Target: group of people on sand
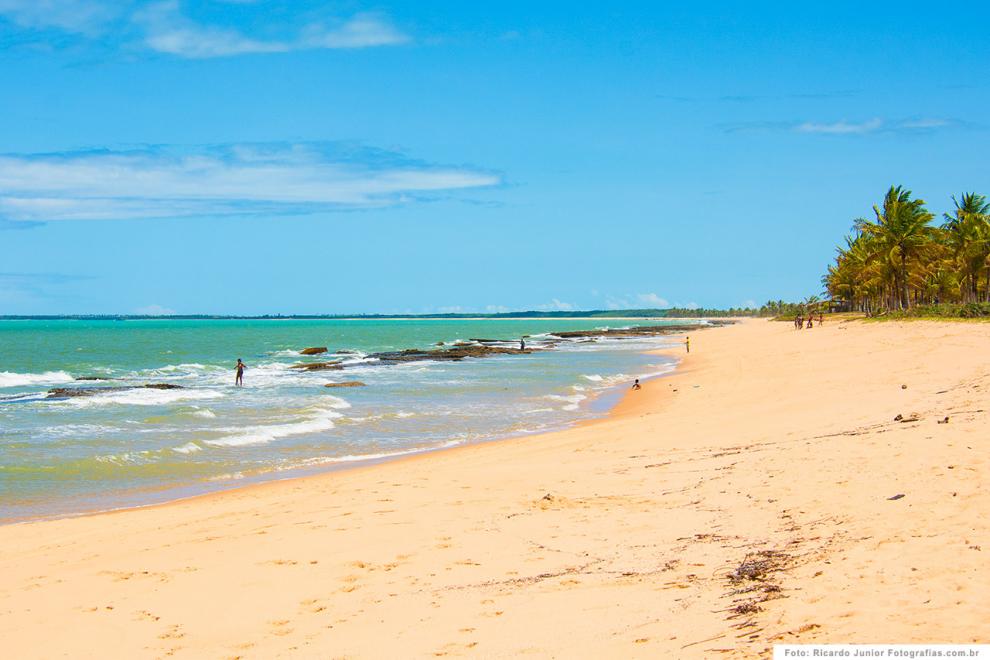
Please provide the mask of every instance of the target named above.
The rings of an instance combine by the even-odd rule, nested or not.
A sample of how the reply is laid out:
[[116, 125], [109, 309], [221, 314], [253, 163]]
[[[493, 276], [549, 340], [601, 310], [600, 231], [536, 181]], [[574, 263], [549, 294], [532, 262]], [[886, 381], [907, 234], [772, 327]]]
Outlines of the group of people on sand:
[[[800, 314], [796, 316], [794, 321], [795, 329], [809, 329], [813, 327], [813, 323], [815, 320], [815, 315], [809, 313], [807, 318]], [[818, 327], [822, 325], [824, 321], [824, 315], [820, 312], [817, 316]]]

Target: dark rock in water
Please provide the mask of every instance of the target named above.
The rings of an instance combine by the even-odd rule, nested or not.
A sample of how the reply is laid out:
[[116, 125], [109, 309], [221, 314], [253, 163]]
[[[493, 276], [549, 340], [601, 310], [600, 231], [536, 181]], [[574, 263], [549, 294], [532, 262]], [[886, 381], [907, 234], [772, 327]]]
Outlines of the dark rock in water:
[[503, 340], [499, 339], [477, 338], [470, 338], [470, 342], [483, 343], [517, 343], [518, 340]]
[[357, 351], [349, 350], [345, 350], [341, 349], [336, 351], [335, 354], [342, 355], [348, 355], [357, 354]]
[[343, 367], [338, 360], [333, 362], [325, 362], [303, 363], [293, 365], [289, 368], [309, 371], [332, 370], [338, 370], [343, 368]]
[[50, 389], [47, 393], [47, 398], [65, 398], [90, 396], [102, 393], [124, 391], [138, 389], [150, 389], [165, 390], [184, 389], [182, 386], [168, 383], [153, 383], [144, 385], [124, 386], [100, 387], [63, 387]]
[[435, 350], [408, 349], [401, 351], [392, 352], [374, 353], [368, 356], [387, 364], [430, 360], [441, 361], [458, 361], [468, 358], [475, 358], [496, 355], [506, 355], [529, 354], [539, 349], [525, 349], [491, 346], [475, 344], [457, 344], [452, 346]]
[[365, 386], [365, 383], [358, 381], [345, 381], [347, 382], [333, 383], [326, 383], [323, 387], [329, 388], [352, 387], [361, 387]]
[[90, 376], [78, 376], [73, 379], [79, 381], [103, 381], [114, 380], [108, 377]]
[[309, 347], [301, 350], [300, 353], [302, 355], [315, 355], [325, 353], [328, 351], [327, 347]]

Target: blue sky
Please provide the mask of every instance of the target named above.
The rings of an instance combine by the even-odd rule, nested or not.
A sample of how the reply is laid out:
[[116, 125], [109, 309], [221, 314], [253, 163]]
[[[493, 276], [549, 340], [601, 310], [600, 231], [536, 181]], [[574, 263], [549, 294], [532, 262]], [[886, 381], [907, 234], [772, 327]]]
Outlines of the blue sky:
[[342, 313], [579, 309], [679, 305], [734, 306], [819, 293], [819, 278], [844, 232], [894, 183], [908, 186], [940, 214], [962, 190], [990, 193], [986, 108], [990, 106], [990, 9], [975, 3], [688, 3], [391, 3], [280, 1], [0, 0], [0, 313]]

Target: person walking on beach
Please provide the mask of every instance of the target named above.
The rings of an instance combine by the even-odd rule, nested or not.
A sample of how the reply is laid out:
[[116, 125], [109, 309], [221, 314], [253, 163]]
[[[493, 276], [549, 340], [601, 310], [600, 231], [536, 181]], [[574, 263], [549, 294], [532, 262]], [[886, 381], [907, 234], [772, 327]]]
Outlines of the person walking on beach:
[[807, 321], [806, 329], [811, 329], [813, 326], [813, 322], [814, 318], [812, 314], [809, 314]]
[[803, 318], [800, 314], [796, 316], [795, 321], [795, 329], [802, 329], [804, 324], [803, 322]]
[[632, 387], [633, 390], [637, 390], [641, 389], [641, 387], [639, 379], [637, 378], [634, 383]]
[[240, 357], [237, 360], [236, 369], [235, 386], [243, 386], [243, 373], [246, 366], [242, 361]]
[[823, 324], [824, 318], [823, 313], [820, 312], [818, 316], [818, 325], [820, 328]]
[[686, 352], [690, 354], [690, 337], [686, 335], [685, 342]]

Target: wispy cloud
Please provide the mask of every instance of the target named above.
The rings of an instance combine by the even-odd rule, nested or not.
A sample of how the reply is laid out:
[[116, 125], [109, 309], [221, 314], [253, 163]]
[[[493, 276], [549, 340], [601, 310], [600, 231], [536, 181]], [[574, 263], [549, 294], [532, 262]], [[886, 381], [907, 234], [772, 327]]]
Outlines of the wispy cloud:
[[740, 93], [705, 96], [699, 95], [684, 95], [664, 94], [656, 95], [658, 99], [680, 103], [750, 103], [764, 101], [795, 100], [822, 100], [842, 98], [852, 98], [861, 94], [863, 90], [853, 89], [844, 90], [830, 90], [781, 94], [746, 94]]
[[388, 206], [460, 190], [500, 184], [500, 176], [473, 168], [439, 166], [411, 159], [401, 154], [341, 143], [307, 143], [299, 144], [237, 144], [188, 149], [158, 147], [127, 151], [98, 150], [49, 154], [0, 154], [0, 217], [12, 221], [38, 221], [212, 216], [229, 215], [309, 213]]
[[134, 310], [134, 314], [149, 316], [166, 316], [175, 315], [177, 311], [157, 304], [152, 304], [147, 306], [141, 307]]
[[147, 6], [135, 14], [134, 19], [145, 31], [144, 44], [152, 50], [192, 59], [212, 58], [255, 53], [270, 53], [317, 49], [352, 49], [396, 45], [408, 42], [410, 38], [401, 32], [383, 15], [364, 13], [328, 26], [322, 22], [305, 25], [297, 36], [286, 40], [261, 40], [249, 37], [234, 29], [200, 25], [182, 15], [176, 0], [167, 0]]
[[608, 296], [606, 299], [606, 309], [614, 310], [623, 309], [648, 308], [665, 308], [670, 307], [670, 302], [657, 294], [651, 292], [620, 296]]
[[802, 133], [814, 133], [834, 135], [843, 135], [873, 133], [884, 127], [884, 120], [877, 118], [872, 119], [860, 122], [849, 122], [844, 120], [830, 123], [810, 122], [804, 122], [795, 126], [794, 131]]
[[[190, 59], [205, 59], [249, 54], [280, 53], [302, 50], [333, 49], [355, 49], [397, 45], [410, 42], [411, 38], [392, 23], [388, 16], [378, 13], [357, 13], [348, 18], [339, 17], [286, 25], [273, 25], [272, 30], [288, 36], [281, 38], [263, 38], [246, 33], [234, 26], [207, 24], [195, 21], [183, 13], [179, 0], [159, 0], [152, 2], [96, 0], [0, 0], [0, 18], [23, 31], [54, 31], [72, 34], [93, 40], [100, 39], [115, 40], [125, 45]], [[239, 2], [248, 6], [252, 2]]]
[[856, 136], [880, 134], [899, 134], [924, 133], [942, 129], [966, 127], [965, 123], [955, 119], [932, 117], [920, 117], [904, 119], [887, 119], [876, 117], [868, 119], [855, 121], [845, 119], [830, 121], [763, 121], [730, 123], [719, 125], [725, 133], [754, 132], [783, 132], [838, 136]]
[[577, 309], [575, 305], [571, 303], [561, 301], [561, 300], [554, 298], [548, 303], [536, 306], [536, 309], [542, 311], [573, 311]]
[[107, 25], [117, 19], [130, 3], [125, 0], [117, 3], [94, 0], [0, 0], [0, 15], [17, 27], [31, 30], [52, 29], [94, 37], [101, 33]]

